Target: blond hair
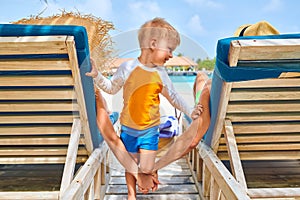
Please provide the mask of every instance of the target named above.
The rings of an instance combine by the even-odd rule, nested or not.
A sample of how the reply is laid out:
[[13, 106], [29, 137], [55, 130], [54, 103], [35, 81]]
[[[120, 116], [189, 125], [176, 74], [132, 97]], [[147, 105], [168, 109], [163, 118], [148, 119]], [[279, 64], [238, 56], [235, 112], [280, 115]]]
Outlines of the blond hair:
[[139, 43], [141, 48], [148, 48], [151, 40], [155, 39], [159, 41], [162, 39], [166, 39], [170, 42], [173, 42], [177, 47], [180, 43], [180, 36], [176, 29], [165, 20], [165, 19], [158, 17], [148, 21], [141, 26], [138, 32], [138, 37]]

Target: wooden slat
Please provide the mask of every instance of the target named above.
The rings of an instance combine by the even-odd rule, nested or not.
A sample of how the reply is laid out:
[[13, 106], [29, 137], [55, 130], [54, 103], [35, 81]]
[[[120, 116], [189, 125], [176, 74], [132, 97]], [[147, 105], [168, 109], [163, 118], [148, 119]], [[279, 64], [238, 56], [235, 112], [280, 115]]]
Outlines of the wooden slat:
[[228, 55], [229, 66], [234, 67], [232, 66], [236, 66], [238, 62], [241, 49], [241, 47], [238, 42], [239, 41], [232, 41], [231, 40], [230, 47]]
[[33, 137], [21, 137], [23, 138], [17, 137], [6, 137], [0, 138], [0, 145], [13, 145], [11, 146], [18, 145], [67, 145], [69, 142], [69, 137], [60, 137], [54, 136], [50, 137], [35, 137], [31, 136]]
[[57, 58], [53, 59], [30, 59], [4, 60], [0, 60], [0, 71], [32, 71], [39, 70], [37, 71], [56, 70], [70, 70], [69, 61], [66, 59]]
[[20, 102], [0, 102], [0, 112], [38, 112], [45, 111], [43, 112], [56, 111], [78, 111], [78, 104], [74, 101], [75, 102], [67, 101], [56, 101], [48, 102], [50, 101], [45, 102], [41, 101], [35, 102], [36, 101], [29, 102], [24, 101]]
[[214, 181], [216, 180], [212, 178], [210, 182], [210, 193], [209, 198], [213, 200], [216, 200], [220, 199], [221, 191], [221, 190], [216, 181]]
[[226, 112], [230, 96], [232, 85], [232, 83], [230, 83], [224, 82], [222, 86], [222, 91], [220, 97], [220, 102], [218, 106], [219, 114], [218, 112], [217, 117], [214, 129], [215, 130], [214, 133], [211, 143], [211, 147], [212, 147], [214, 151], [217, 151], [218, 146], [220, 137], [224, 126], [224, 121], [226, 114]]
[[77, 60], [77, 55], [75, 45], [74, 37], [68, 37], [66, 41], [67, 48], [68, 54], [70, 61], [70, 65], [75, 84], [74, 88], [77, 95], [77, 99], [79, 110], [80, 117], [81, 121], [82, 130], [84, 135], [86, 147], [90, 154], [94, 149], [94, 143], [93, 143], [89, 125], [87, 112], [82, 85], [80, 72], [79, 71], [79, 66]]
[[[159, 185], [162, 187], [154, 193], [156, 194], [154, 195], [167, 194], [181, 194], [188, 195], [184, 197], [187, 197], [191, 194], [197, 194], [197, 190], [194, 184], [182, 184], [180, 185], [169, 185], [166, 187]], [[127, 194], [127, 189], [126, 185], [110, 185], [107, 190], [105, 194], [109, 196], [119, 194], [117, 195]], [[149, 197], [151, 198], [146, 198], [152, 200], [153, 198]], [[184, 199], [189, 199], [187, 198], [181, 198]], [[120, 199], [121, 199], [121, 197], [117, 198]]]
[[[26, 147], [8, 148], [0, 148], [0, 155], [3, 156], [29, 156], [27, 155], [36, 156], [66, 156], [67, 151], [67, 147], [50, 147], [34, 146], [36, 147], [32, 147], [24, 148]], [[78, 148], [78, 155], [88, 155], [86, 149], [82, 147]]]
[[300, 112], [300, 101], [298, 102], [291, 102], [288, 101], [284, 102], [277, 102], [279, 103], [274, 102], [262, 103], [252, 102], [244, 103], [246, 102], [238, 103], [233, 103], [235, 104], [230, 103], [228, 106], [227, 113], [252, 113], [271, 112]]
[[279, 79], [284, 78], [299, 78], [300, 76], [300, 72], [282, 72], [278, 78], [281, 78]]
[[300, 131], [300, 123], [296, 123], [286, 122], [284, 123], [252, 123], [250, 124], [248, 123], [234, 124], [233, 129], [234, 127], [234, 132], [237, 134], [245, 134], [250, 133], [254, 134], [267, 133], [295, 133]]
[[74, 92], [72, 88], [68, 89], [41, 89], [33, 89], [29, 90], [21, 89], [16, 89], [12, 91], [11, 90], [1, 89], [0, 92], [0, 100], [32, 100], [37, 99], [41, 100], [58, 99], [73, 99], [76, 97]]
[[[300, 150], [300, 143], [275, 143], [277, 144], [272, 143], [270, 144], [239, 144], [238, 147], [239, 152], [246, 151], [258, 151], [256, 150], [265, 151], [269, 151], [288, 150]], [[226, 145], [224, 144], [220, 144], [218, 151], [226, 151], [227, 149]]]
[[291, 160], [287, 162], [283, 160], [278, 160], [280, 161], [272, 161], [274, 162], [266, 161], [252, 162], [254, 161], [247, 162], [243, 162], [247, 165], [244, 166], [247, 168], [255, 168], [259, 162], [260, 166], [262, 166], [266, 168], [268, 168], [273, 167], [278, 169], [278, 168], [282, 169], [283, 168], [295, 168], [300, 172], [298, 167], [300, 163], [300, 160]]
[[59, 125], [59, 126], [56, 124], [52, 126], [41, 125], [41, 126], [34, 125], [26, 126], [0, 126], [0, 133], [1, 137], [3, 135], [45, 135], [52, 134], [50, 135], [61, 134], [70, 134], [71, 130], [71, 125], [66, 124], [64, 125]]
[[273, 113], [265, 113], [262, 115], [261, 113], [260, 115], [254, 114], [250, 113], [252, 114], [229, 114], [225, 117], [233, 122], [256, 122], [263, 121], [268, 122], [289, 121], [299, 121], [299, 113], [287, 113], [283, 114]]
[[248, 190], [248, 194], [253, 198], [283, 198], [285, 199], [289, 197], [293, 199], [300, 199], [300, 189], [299, 187], [295, 187], [293, 188], [265, 188], [255, 189], [257, 188], [250, 189]]
[[24, 76], [18, 75], [16, 76], [2, 76], [0, 80], [0, 86], [5, 86], [3, 87], [12, 86], [72, 86], [74, 85], [72, 76], [70, 75], [39, 75], [41, 76], [32, 75]]
[[[254, 151], [240, 152], [240, 158], [243, 160], [293, 160], [300, 159], [300, 151], [298, 150], [295, 151], [291, 150], [289, 151]], [[227, 152], [218, 152], [218, 157], [222, 160], [228, 160], [229, 158]]]
[[[236, 136], [236, 141], [238, 144], [251, 143], [275, 143], [292, 142], [297, 143], [295, 142], [300, 142], [300, 135], [299, 133], [297, 134], [281, 134], [273, 135], [275, 134], [263, 135], [250, 135]], [[220, 144], [225, 144], [225, 142], [226, 142], [224, 138], [220, 138]]]
[[230, 163], [232, 172], [237, 181], [246, 192], [247, 189], [247, 185], [243, 169], [241, 161], [239, 155], [239, 153], [235, 136], [234, 135], [233, 129], [232, 125], [230, 121], [226, 120], [225, 123], [225, 131], [224, 131], [227, 149], [228, 154], [230, 158]]
[[230, 47], [229, 58], [229, 66], [236, 66], [239, 59], [240, 60], [261, 60], [284, 59], [291, 59], [300, 58], [300, 40], [298, 39], [257, 39], [253, 40], [235, 40], [231, 41]]
[[73, 123], [72, 129], [69, 142], [66, 158], [66, 162], [64, 168], [61, 184], [60, 191], [60, 193], [64, 193], [66, 189], [70, 184], [73, 178], [74, 172], [75, 171], [76, 159], [78, 152], [78, 147], [80, 139], [81, 126], [80, 121], [79, 119], [75, 119]]
[[240, 91], [232, 92], [230, 95], [230, 101], [239, 101], [248, 100], [246, 101], [255, 100], [273, 100], [271, 101], [278, 100], [299, 100], [300, 96], [300, 91], [298, 90], [285, 90], [278, 92], [280, 91], [272, 91], [274, 90], [266, 91], [265, 90], [261, 91], [259, 90], [255, 91], [251, 90], [253, 91]]
[[236, 88], [266, 88], [291, 87], [300, 87], [300, 79], [298, 78], [282, 78], [278, 79], [262, 79], [256, 80], [244, 81], [236, 82], [232, 83], [233, 86], [231, 87]]
[[65, 43], [67, 36], [25, 36], [23, 37], [1, 37], [0, 40], [0, 55], [14, 55], [35, 54], [66, 54], [67, 52], [66, 46]]
[[18, 123], [22, 124], [29, 123], [27, 124], [36, 123], [72, 123], [74, 116], [72, 115], [61, 115], [55, 114], [57, 115], [26, 115], [20, 115], [14, 116], [4, 115], [6, 116], [0, 115], [0, 124], [14, 124]]
[[[17, 157], [0, 157], [0, 163], [3, 164], [50, 164], [65, 163], [66, 157], [64, 156], [46, 156], [48, 157], [43, 156], [39, 157], [35, 156], [19, 156]], [[78, 156], [77, 159], [77, 163], [84, 163], [87, 159], [87, 157], [85, 156]]]
[[30, 192], [24, 192], [18, 191], [20, 192], [0, 192], [0, 200], [35, 200], [46, 199], [50, 199], [54, 200], [55, 199], [59, 199], [59, 192], [57, 191], [48, 191]]

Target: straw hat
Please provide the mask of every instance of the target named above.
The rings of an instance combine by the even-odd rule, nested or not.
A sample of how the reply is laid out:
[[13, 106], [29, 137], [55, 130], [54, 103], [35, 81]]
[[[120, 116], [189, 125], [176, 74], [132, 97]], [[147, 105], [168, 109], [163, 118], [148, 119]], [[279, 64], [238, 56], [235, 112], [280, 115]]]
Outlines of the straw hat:
[[280, 34], [278, 30], [269, 23], [266, 21], [261, 21], [254, 24], [246, 24], [241, 26], [235, 31], [234, 36], [238, 37], [239, 36], [249, 36], [266, 35], [271, 35]]
[[25, 24], [48, 25], [76, 25], [85, 27], [88, 35], [88, 41], [91, 54], [95, 61], [100, 71], [104, 71], [107, 66], [102, 63], [105, 63], [108, 58], [113, 51], [111, 43], [112, 44], [110, 36], [108, 34], [109, 31], [114, 29], [113, 24], [91, 15], [83, 15], [79, 13], [68, 12], [62, 11], [63, 13], [47, 17], [33, 16], [29, 18], [24, 18], [16, 22], [12, 22], [15, 24]]

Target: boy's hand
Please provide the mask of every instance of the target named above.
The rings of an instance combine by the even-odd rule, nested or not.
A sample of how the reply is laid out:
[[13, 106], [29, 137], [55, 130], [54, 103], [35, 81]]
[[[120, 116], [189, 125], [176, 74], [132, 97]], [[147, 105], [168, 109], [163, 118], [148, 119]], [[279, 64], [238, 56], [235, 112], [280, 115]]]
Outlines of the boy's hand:
[[90, 59], [91, 64], [92, 68], [91, 71], [86, 73], [86, 76], [91, 76], [89, 77], [96, 78], [98, 75], [98, 70], [97, 70], [95, 61], [91, 58]]
[[192, 120], [196, 120], [201, 114], [203, 111], [203, 106], [201, 104], [197, 104], [192, 112], [191, 116]]

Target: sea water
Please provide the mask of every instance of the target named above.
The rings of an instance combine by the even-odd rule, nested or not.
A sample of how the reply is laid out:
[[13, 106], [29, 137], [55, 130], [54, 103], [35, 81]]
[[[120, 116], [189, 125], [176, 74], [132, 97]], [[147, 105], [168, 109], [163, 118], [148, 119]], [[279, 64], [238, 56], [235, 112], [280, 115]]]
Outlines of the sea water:
[[183, 97], [185, 101], [189, 104], [193, 104], [194, 100], [193, 95], [193, 86], [196, 76], [194, 75], [190, 75], [188, 76], [169, 76], [175, 88], [179, 95]]

